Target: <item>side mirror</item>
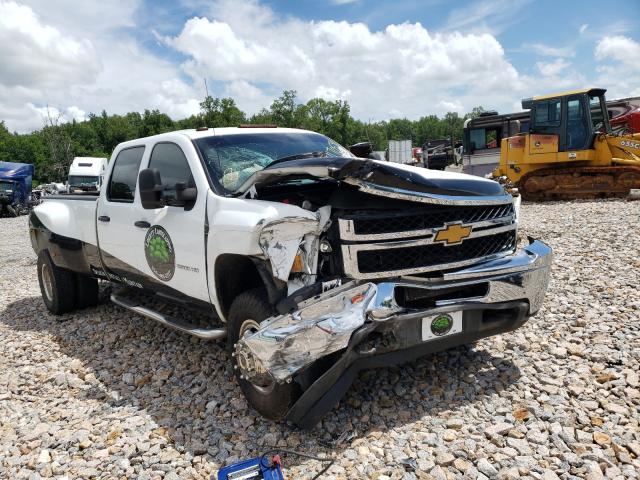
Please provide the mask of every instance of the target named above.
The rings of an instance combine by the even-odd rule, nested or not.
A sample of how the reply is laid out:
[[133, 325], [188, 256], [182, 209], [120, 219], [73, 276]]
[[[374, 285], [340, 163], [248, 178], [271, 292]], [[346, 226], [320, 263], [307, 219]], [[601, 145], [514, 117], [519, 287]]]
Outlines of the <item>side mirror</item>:
[[359, 158], [368, 158], [373, 151], [373, 147], [372, 143], [368, 142], [362, 142], [350, 146], [349, 151], [354, 155]]
[[161, 196], [164, 189], [162, 185], [159, 171], [156, 169], [147, 169], [140, 170], [138, 178], [138, 183], [140, 191], [141, 204], [144, 209], [155, 209], [165, 206]]

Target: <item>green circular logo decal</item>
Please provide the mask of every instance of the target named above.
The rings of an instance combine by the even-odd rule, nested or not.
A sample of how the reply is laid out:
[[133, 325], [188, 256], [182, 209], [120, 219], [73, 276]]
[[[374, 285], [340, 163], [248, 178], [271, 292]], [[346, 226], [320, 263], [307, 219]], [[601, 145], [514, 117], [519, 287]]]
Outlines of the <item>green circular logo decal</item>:
[[145, 254], [147, 262], [151, 270], [160, 280], [167, 281], [173, 277], [175, 270], [175, 258], [174, 249], [169, 235], [164, 228], [157, 226], [151, 226], [148, 231], [145, 238]]
[[450, 315], [446, 314], [440, 314], [432, 320], [431, 325], [431, 331], [434, 335], [441, 336], [447, 334], [451, 329], [453, 325], [453, 319]]

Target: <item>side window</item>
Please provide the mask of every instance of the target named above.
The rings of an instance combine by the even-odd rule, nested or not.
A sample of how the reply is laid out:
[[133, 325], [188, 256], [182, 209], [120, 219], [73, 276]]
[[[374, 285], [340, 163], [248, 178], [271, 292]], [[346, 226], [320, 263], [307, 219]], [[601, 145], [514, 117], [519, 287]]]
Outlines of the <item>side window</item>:
[[479, 150], [497, 148], [499, 147], [500, 136], [498, 128], [479, 128], [470, 130], [470, 140], [473, 150]]
[[470, 132], [470, 139], [473, 150], [482, 149], [486, 149], [486, 133], [484, 127], [479, 129], [472, 129]]
[[144, 146], [138, 147], [128, 148], [121, 151], [116, 157], [108, 188], [108, 200], [115, 202], [133, 203], [136, 189], [139, 168], [144, 151]]
[[186, 158], [180, 147], [172, 143], [159, 143], [154, 146], [148, 168], [158, 169], [162, 184], [167, 187], [163, 192], [163, 198], [167, 205], [171, 205], [176, 199], [176, 192], [175, 185], [178, 183], [184, 183], [186, 187], [196, 187]]
[[567, 102], [568, 121], [571, 122], [582, 121], [582, 114], [581, 103], [579, 99], [572, 99]]
[[535, 123], [536, 127], [555, 127], [560, 126], [561, 104], [561, 99], [553, 100], [538, 102], [535, 107]]

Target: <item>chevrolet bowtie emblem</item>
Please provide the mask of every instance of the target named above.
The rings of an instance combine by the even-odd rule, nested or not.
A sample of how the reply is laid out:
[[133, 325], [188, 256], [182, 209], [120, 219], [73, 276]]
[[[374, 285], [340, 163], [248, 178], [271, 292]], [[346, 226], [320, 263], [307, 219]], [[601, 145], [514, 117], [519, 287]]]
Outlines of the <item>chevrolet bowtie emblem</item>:
[[464, 226], [460, 223], [456, 223], [447, 225], [441, 229], [438, 230], [434, 241], [436, 243], [443, 243], [447, 246], [461, 243], [465, 239], [470, 236], [472, 230], [472, 226]]

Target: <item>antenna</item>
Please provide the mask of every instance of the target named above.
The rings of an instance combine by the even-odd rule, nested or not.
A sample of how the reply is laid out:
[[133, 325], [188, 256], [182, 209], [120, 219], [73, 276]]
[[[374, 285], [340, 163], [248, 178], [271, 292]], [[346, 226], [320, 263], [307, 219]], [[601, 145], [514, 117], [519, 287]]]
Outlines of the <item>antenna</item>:
[[207, 85], [207, 81], [205, 77], [204, 79], [204, 83], [205, 87], [206, 97], [209, 97], [208, 87]]

